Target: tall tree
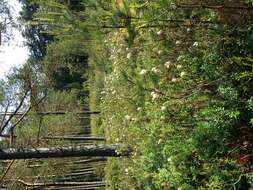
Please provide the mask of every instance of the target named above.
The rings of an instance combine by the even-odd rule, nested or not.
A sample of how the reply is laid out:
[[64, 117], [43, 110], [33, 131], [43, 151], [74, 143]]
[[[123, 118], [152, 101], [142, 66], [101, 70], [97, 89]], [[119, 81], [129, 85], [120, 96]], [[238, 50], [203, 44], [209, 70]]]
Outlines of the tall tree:
[[11, 35], [11, 31], [12, 27], [14, 24], [10, 9], [11, 9], [10, 6], [6, 0], [1, 0], [0, 3], [0, 45], [5, 42], [9, 40]]
[[24, 28], [23, 35], [26, 39], [26, 44], [29, 48], [31, 53], [31, 56], [34, 57], [39, 60], [42, 60], [43, 58], [46, 54], [46, 50], [47, 44], [49, 44], [52, 40], [53, 42], [53, 36], [46, 33], [41, 25], [37, 25], [33, 23], [33, 19], [34, 15], [39, 8], [38, 4], [31, 0], [19, 0], [22, 4], [21, 18], [24, 23], [26, 23]]

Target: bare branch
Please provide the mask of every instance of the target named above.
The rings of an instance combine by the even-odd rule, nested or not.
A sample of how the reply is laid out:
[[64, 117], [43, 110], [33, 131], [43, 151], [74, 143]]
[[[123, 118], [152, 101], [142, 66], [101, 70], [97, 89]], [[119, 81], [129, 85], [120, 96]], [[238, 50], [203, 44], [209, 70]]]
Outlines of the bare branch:
[[[22, 122], [25, 117], [30, 111], [33, 107], [35, 105], [30, 105], [30, 106], [26, 112], [22, 114], [22, 115], [19, 119], [14, 125], [13, 123], [13, 128], [14, 128], [19, 124]], [[37, 103], [36, 105], [40, 104], [46, 97], [46, 95], [40, 99]]]
[[5, 111], [3, 115], [3, 118], [2, 118], [0, 126], [3, 126], [5, 120], [7, 115], [10, 104], [9, 100], [8, 103], [6, 107]]
[[10, 115], [10, 116], [3, 126], [2, 127], [0, 131], [0, 134], [2, 134], [4, 130], [7, 126], [11, 120], [16, 114], [19, 110], [23, 104], [23, 103], [26, 98], [28, 94], [29, 90], [28, 89], [25, 93], [24, 97], [23, 97], [15, 111], [14, 111], [12, 115]]

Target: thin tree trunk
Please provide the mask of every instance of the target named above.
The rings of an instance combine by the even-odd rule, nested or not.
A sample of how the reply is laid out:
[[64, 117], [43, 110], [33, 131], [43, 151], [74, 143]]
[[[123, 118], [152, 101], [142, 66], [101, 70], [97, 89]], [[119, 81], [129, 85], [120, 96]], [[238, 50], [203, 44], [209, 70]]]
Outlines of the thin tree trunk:
[[14, 112], [11, 112], [11, 114], [8, 114], [8, 112], [4, 112], [3, 114], [4, 116], [9, 115], [9, 117], [5, 123], [4, 123], [2, 127], [1, 125], [0, 134], [2, 134], [5, 129], [8, 125], [11, 120], [18, 112], [22, 106], [24, 101], [25, 101], [26, 98], [29, 92], [29, 90], [27, 90], [24, 95], [22, 99]]
[[[105, 158], [100, 158], [96, 159], [93, 159], [81, 160], [66, 162], [65, 165], [72, 165], [72, 164], [84, 166], [90, 166], [88, 167], [92, 166], [94, 167], [95, 166], [102, 166], [106, 164], [106, 160], [108, 159]], [[33, 164], [26, 166], [29, 168], [37, 168], [42, 167], [45, 165], [39, 164]], [[51, 166], [58, 166], [63, 164], [61, 163], [56, 163]], [[9, 161], [7, 162], [6, 161], [4, 162], [2, 161], [1, 163], [10, 163]]]
[[44, 137], [41, 139], [51, 140], [55, 139], [64, 140], [69, 140], [84, 141], [91, 141], [89, 140], [96, 141], [105, 141], [105, 138], [103, 137], [82, 137], [66, 136], [56, 136], [52, 137]]
[[69, 173], [70, 175], [76, 173], [82, 173], [89, 172], [93, 172], [96, 170], [93, 168], [82, 168], [84, 169], [79, 169], [73, 170], [73, 173]]
[[5, 177], [9, 171], [12, 165], [14, 164], [15, 160], [12, 160], [8, 165], [1, 177], [0, 179], [0, 183], [1, 185]]
[[[55, 182], [54, 179], [56, 178], [60, 180], [63, 178], [68, 177], [70, 178], [71, 177], [85, 176], [89, 175], [93, 175], [94, 173], [94, 171], [88, 171], [90, 172], [84, 171], [86, 172], [76, 172], [65, 174], [60, 175], [56, 174], [54, 174], [43, 176], [28, 176], [21, 178], [24, 180], [37, 180], [37, 182], [39, 181], [48, 178], [46, 179], [50, 179], [54, 180], [49, 182], [51, 183]], [[14, 181], [17, 179], [10, 179], [10, 181]]]
[[30, 187], [28, 186], [33, 187], [40, 187], [57, 186], [94, 186], [98, 187], [100, 186], [104, 186], [106, 182], [105, 181], [93, 182], [57, 182], [41, 183], [32, 183], [26, 182], [22, 180], [11, 180], [11, 181], [20, 183], [24, 185]]
[[79, 176], [83, 176], [87, 175], [94, 174], [94, 169], [92, 172], [91, 170], [89, 171], [79, 172], [69, 173], [64, 176], [66, 177], [70, 177]]
[[[86, 115], [97, 114], [101, 113], [98, 111], [91, 111], [75, 112], [59, 111], [51, 111], [53, 112], [47, 111], [49, 112], [36, 112], [36, 114], [41, 115], [63, 115], [73, 113], [71, 114], [82, 115], [88, 114]], [[0, 112], [0, 115], [12, 115], [10, 116], [14, 115], [12, 116], [17, 115], [23, 115], [25, 112]]]
[[98, 162], [103, 162], [108, 160], [105, 158], [94, 158], [96, 159], [92, 158], [94, 159], [90, 159], [82, 160], [74, 161], [74, 164], [81, 164], [79, 163], [84, 164]]
[[[89, 187], [85, 186], [79, 186], [75, 187], [75, 189], [82, 190], [94, 190], [101, 189], [101, 186], [87, 186]], [[73, 187], [61, 187], [60, 189], [63, 190], [73, 190]], [[53, 187], [55, 188], [48, 188], [45, 190], [59, 190], [59, 188]]]
[[0, 152], [0, 160], [13, 159], [22, 159], [43, 158], [52, 158], [73, 157], [79, 157], [84, 156], [95, 157], [99, 156], [106, 157], [112, 157], [129, 156], [131, 152], [131, 151], [130, 147], [120, 153], [117, 152], [117, 148], [119, 148], [119, 146], [113, 145], [93, 145], [89, 146], [68, 147], [50, 148], [25, 148], [15, 149], [17, 148], [1, 149]]

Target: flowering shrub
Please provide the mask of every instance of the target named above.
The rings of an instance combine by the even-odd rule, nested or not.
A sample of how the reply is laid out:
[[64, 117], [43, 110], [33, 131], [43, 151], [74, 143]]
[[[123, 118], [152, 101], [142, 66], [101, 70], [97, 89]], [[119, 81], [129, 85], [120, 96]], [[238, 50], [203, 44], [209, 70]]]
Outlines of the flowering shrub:
[[[109, 60], [104, 87], [103, 100], [100, 105], [102, 113], [102, 126], [110, 143], [128, 144], [133, 147], [133, 157], [120, 162], [114, 161], [108, 165], [110, 184], [110, 189], [143, 189], [147, 190], [178, 189], [220, 189], [243, 188], [244, 183], [252, 183], [252, 178], [241, 170], [246, 166], [239, 165], [234, 155], [243, 154], [235, 147], [241, 147], [240, 143], [236, 145], [235, 135], [241, 125], [252, 127], [252, 77], [252, 45], [252, 27], [248, 26], [237, 31], [234, 37], [224, 35], [224, 30], [229, 33], [231, 29], [218, 25], [216, 12], [211, 9], [200, 10], [182, 9], [176, 9], [173, 1], [158, 1], [154, 3], [143, 4], [142, 18], [158, 27], [148, 27], [144, 24], [140, 26], [133, 21], [133, 25], [138, 33], [134, 37], [130, 46], [127, 40], [129, 36], [113, 32], [106, 37], [107, 43], [111, 43], [107, 57], [113, 56], [113, 60]], [[168, 28], [168, 23], [163, 23], [162, 20], [176, 20], [183, 15], [188, 18], [191, 13], [195, 23], [184, 23], [179, 26], [175, 24]], [[112, 167], [118, 167], [117, 178], [112, 173]], [[246, 163], [248, 170], [252, 170], [250, 163]], [[247, 181], [240, 180], [242, 176], [246, 177]], [[133, 184], [133, 187], [126, 184]]]

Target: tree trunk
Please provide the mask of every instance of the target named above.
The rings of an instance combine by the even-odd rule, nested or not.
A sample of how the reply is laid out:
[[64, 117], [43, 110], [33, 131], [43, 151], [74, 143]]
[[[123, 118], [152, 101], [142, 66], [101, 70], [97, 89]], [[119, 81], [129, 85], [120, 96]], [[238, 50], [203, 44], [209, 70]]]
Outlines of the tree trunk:
[[50, 140], [58, 139], [61, 140], [68, 140], [72, 141], [70, 140], [74, 141], [76, 140], [77, 141], [105, 141], [105, 138], [103, 137], [83, 137], [67, 136], [55, 136], [53, 137], [43, 137], [43, 139]]
[[32, 183], [26, 182], [22, 180], [15, 180], [12, 182], [17, 182], [22, 184], [26, 186], [35, 187], [40, 187], [57, 186], [82, 186], [80, 185], [87, 186], [97, 186], [95, 187], [103, 186], [105, 185], [105, 181], [91, 182], [57, 182], [41, 183]]
[[72, 157], [79, 157], [84, 156], [93, 157], [97, 156], [106, 157], [112, 157], [129, 156], [131, 152], [131, 151], [130, 147], [120, 153], [118, 153], [116, 149], [120, 147], [116, 145], [92, 145], [90, 146], [84, 146], [70, 147], [48, 148], [27, 148], [15, 149], [17, 148], [1, 149], [0, 152], [0, 160], [4, 160], [9, 159], [9, 160], [16, 159], [22, 159], [43, 158], [53, 158]]
[[[63, 115], [71, 113], [78, 115], [85, 115], [100, 114], [100, 112], [98, 111], [91, 111], [75, 112], [59, 111], [54, 111], [50, 112], [51, 111], [47, 112], [36, 112], [36, 114], [41, 115]], [[0, 112], [0, 115], [7, 115], [11, 116], [14, 115], [12, 116], [18, 115], [22, 115], [26, 112], [20, 112], [16, 111], [18, 112], [9, 112], [3, 113], [5, 112]]]
[[84, 164], [98, 162], [104, 162], [108, 160], [105, 158], [97, 158], [93, 159], [95, 158], [91, 159], [81, 160], [74, 161], [74, 164], [81, 164], [79, 163]]

